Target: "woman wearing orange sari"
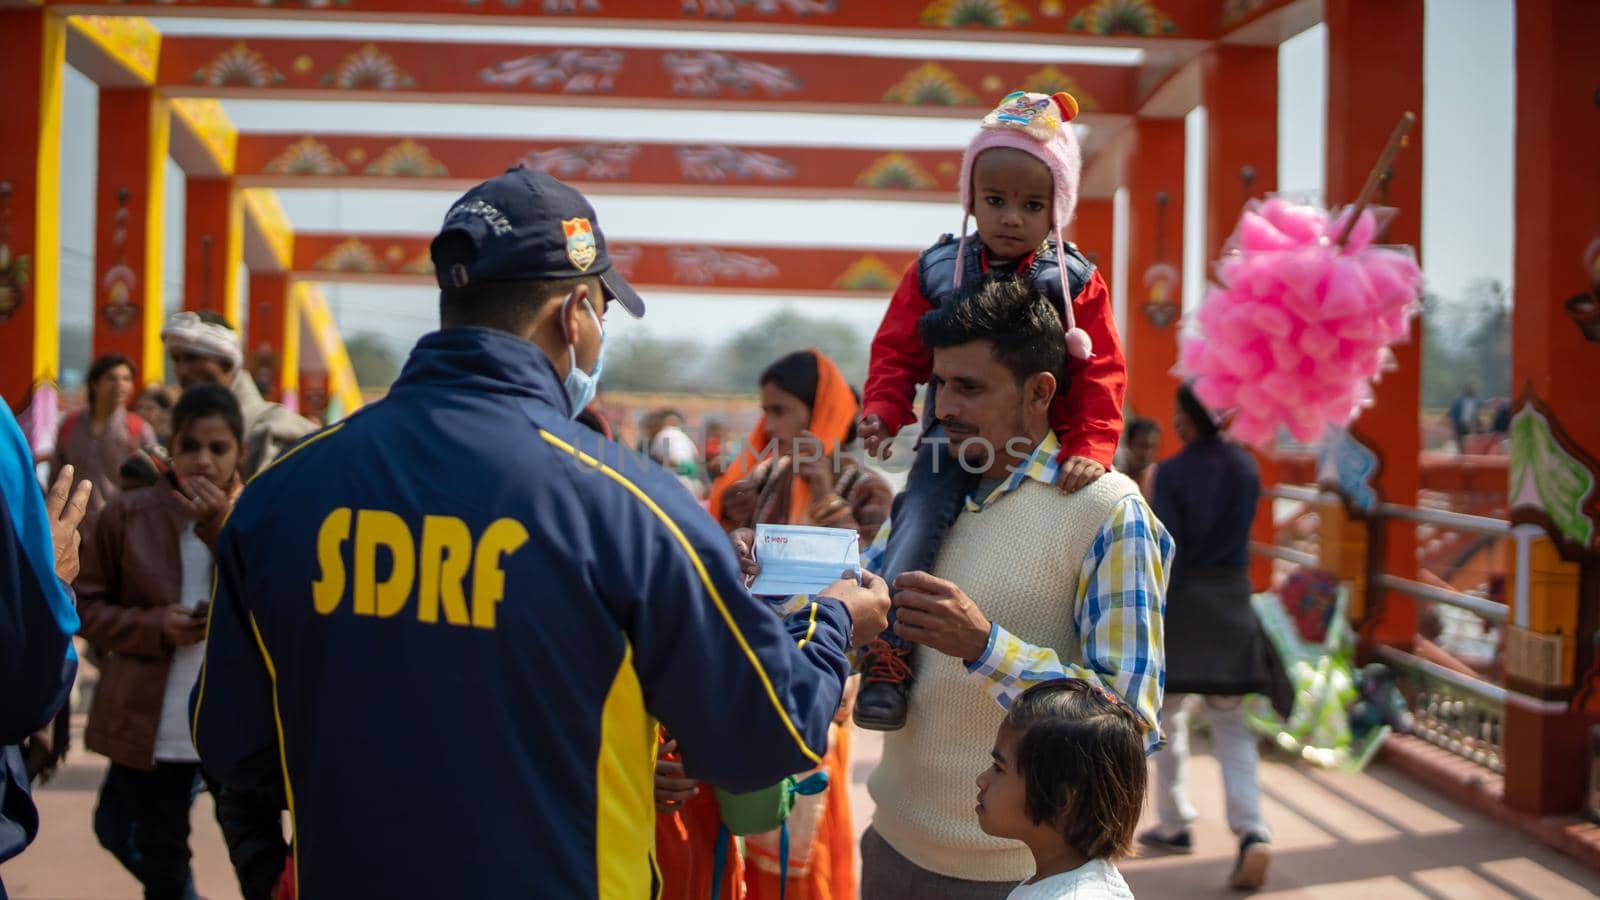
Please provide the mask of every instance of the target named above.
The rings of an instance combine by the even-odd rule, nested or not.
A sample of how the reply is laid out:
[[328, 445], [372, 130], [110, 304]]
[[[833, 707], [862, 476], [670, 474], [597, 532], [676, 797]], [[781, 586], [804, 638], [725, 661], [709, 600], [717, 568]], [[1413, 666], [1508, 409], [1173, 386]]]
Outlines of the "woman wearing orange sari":
[[[780, 358], [764, 372], [760, 384], [763, 414], [742, 453], [711, 489], [710, 509], [728, 531], [764, 524], [818, 525], [858, 530], [862, 548], [866, 548], [889, 513], [894, 491], [881, 476], [860, 466], [843, 449], [853, 440], [859, 402], [831, 359], [810, 349]], [[856, 895], [854, 830], [849, 807], [850, 706], [854, 691], [848, 688], [823, 761], [830, 785], [824, 793], [797, 797], [789, 819], [788, 900], [852, 900]], [[745, 839], [744, 882], [747, 900], [777, 900], [781, 893], [780, 831]]]

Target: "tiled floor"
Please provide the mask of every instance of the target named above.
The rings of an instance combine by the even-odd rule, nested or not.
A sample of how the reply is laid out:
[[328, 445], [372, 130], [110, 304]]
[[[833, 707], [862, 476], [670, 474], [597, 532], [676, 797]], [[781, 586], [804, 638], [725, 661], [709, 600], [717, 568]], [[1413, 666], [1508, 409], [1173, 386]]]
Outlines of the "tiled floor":
[[[1328, 772], [1273, 759], [1263, 766], [1264, 809], [1275, 831], [1275, 857], [1267, 889], [1257, 896], [1293, 900], [1364, 900], [1426, 898], [1449, 900], [1520, 898], [1535, 900], [1595, 896], [1600, 890], [1600, 875], [1508, 828], [1437, 795], [1378, 765], [1360, 776]], [[0, 868], [0, 877], [15, 900], [134, 900], [139, 887], [96, 842], [91, 827], [93, 804], [104, 766], [101, 758], [79, 752], [66, 772], [37, 795], [44, 823], [40, 839], [28, 852]], [[1191, 777], [1202, 819], [1196, 829], [1197, 852], [1194, 856], [1130, 860], [1122, 866], [1130, 884], [1140, 898], [1220, 898], [1238, 896], [1225, 887], [1235, 848], [1221, 819], [1222, 797], [1219, 771], [1211, 757], [1202, 755], [1194, 759]], [[193, 845], [199, 892], [211, 900], [238, 897], [208, 798], [202, 797], [195, 807]], [[875, 734], [860, 733], [851, 795], [858, 829], [870, 823], [871, 805], [864, 782], [878, 758], [880, 743]]]
[[[1583, 898], [1600, 894], [1600, 875], [1512, 830], [1415, 784], [1378, 765], [1359, 775], [1332, 772], [1273, 758], [1263, 764], [1264, 812], [1274, 832], [1274, 860], [1265, 890], [1255, 896], [1277, 900], [1425, 900], [1474, 900]], [[1192, 799], [1203, 815], [1195, 830], [1195, 855], [1127, 860], [1119, 866], [1139, 898], [1227, 898], [1241, 896], [1226, 886], [1237, 848], [1224, 823], [1220, 769], [1209, 755], [1196, 755], [1191, 766]], [[864, 830], [872, 814], [865, 782], [879, 755], [876, 735], [859, 736], [852, 798], [857, 827]], [[1197, 739], [1197, 752], [1204, 752], [1204, 741]]]

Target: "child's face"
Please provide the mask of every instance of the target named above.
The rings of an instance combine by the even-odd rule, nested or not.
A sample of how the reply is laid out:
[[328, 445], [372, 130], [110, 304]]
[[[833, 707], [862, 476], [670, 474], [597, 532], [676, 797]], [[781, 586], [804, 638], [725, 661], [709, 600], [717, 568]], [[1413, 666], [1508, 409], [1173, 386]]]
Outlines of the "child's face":
[[1000, 260], [1018, 259], [1037, 249], [1050, 233], [1054, 198], [1052, 176], [1048, 167], [1036, 157], [1012, 148], [994, 148], [979, 154], [973, 169], [973, 211], [979, 234], [992, 258]]
[[1016, 752], [1021, 734], [1003, 725], [999, 730], [992, 753], [992, 764], [977, 777], [979, 792], [976, 810], [981, 828], [986, 833], [997, 837], [1023, 839], [1038, 829], [1026, 813], [1024, 780], [1016, 768]]

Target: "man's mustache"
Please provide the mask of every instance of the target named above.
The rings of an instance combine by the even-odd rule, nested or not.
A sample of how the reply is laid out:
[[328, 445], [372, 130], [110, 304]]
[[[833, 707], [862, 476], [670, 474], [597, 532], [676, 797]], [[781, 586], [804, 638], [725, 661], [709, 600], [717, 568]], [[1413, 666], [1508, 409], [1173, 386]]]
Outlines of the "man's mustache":
[[940, 423], [948, 431], [954, 430], [971, 433], [975, 433], [979, 431], [979, 427], [975, 424], [951, 418], [940, 419]]

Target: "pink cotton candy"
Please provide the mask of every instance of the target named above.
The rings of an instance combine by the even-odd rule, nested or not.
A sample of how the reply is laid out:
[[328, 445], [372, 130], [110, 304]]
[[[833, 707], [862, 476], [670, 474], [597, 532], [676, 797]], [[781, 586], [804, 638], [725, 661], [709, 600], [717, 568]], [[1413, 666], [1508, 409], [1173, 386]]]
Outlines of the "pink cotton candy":
[[1292, 239], [1285, 235], [1264, 218], [1248, 210], [1241, 219], [1237, 232], [1238, 246], [1242, 252], [1255, 252], [1285, 250], [1293, 248], [1296, 244]]
[[1219, 412], [1234, 411], [1230, 432], [1237, 440], [1269, 447], [1283, 429], [1302, 442], [1318, 440], [1329, 426], [1344, 426], [1372, 401], [1371, 385], [1392, 358], [1388, 346], [1407, 339], [1421, 288], [1421, 274], [1409, 249], [1370, 246], [1383, 217], [1364, 212], [1344, 248], [1334, 244], [1342, 221], [1324, 209], [1276, 197], [1248, 204], [1228, 245], [1229, 251], [1212, 269], [1218, 280], [1190, 321], [1198, 333], [1184, 340], [1176, 373], [1193, 378], [1200, 399]]
[[[1345, 244], [1346, 252], [1357, 252], [1364, 249], [1372, 242], [1377, 230], [1377, 220], [1375, 215], [1370, 209], [1362, 213]], [[1334, 219], [1334, 226], [1329, 233], [1331, 238], [1336, 241], [1348, 221], [1351, 210], [1347, 209]]]

